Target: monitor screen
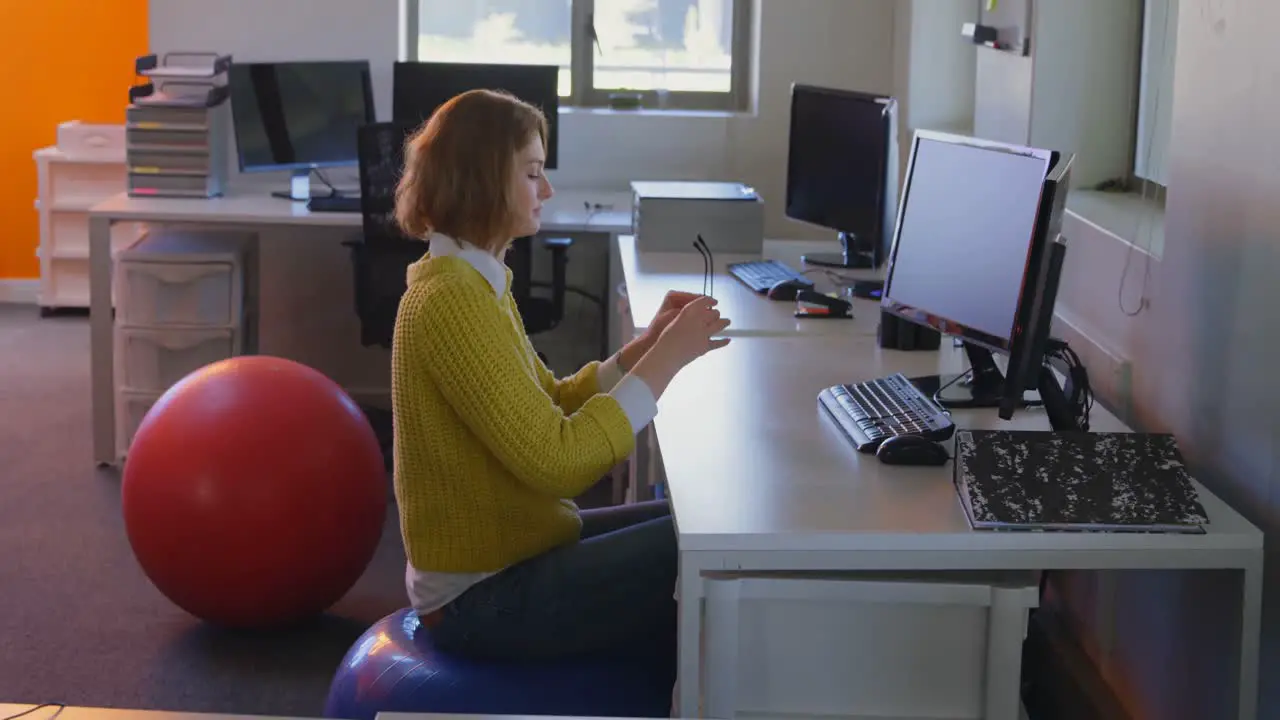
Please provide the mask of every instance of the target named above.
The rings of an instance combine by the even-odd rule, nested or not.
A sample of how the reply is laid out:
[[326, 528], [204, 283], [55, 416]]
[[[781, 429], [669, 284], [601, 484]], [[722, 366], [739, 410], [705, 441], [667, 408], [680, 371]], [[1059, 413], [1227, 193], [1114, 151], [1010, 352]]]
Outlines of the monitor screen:
[[931, 324], [947, 333], [970, 335], [963, 330], [976, 331], [976, 339], [1003, 351], [1008, 349], [1035, 234], [1042, 193], [1051, 158], [1050, 152], [1026, 149], [1013, 150], [990, 144], [936, 138], [923, 135], [917, 138], [905, 186], [892, 261], [885, 291], [885, 305], [909, 308], [936, 319]]
[[302, 62], [233, 64], [229, 75], [232, 111], [240, 169], [246, 172], [357, 165], [357, 131], [360, 126], [375, 120], [369, 63], [365, 61], [316, 61]]
[[429, 119], [436, 109], [455, 96], [469, 90], [482, 89], [502, 90], [541, 109], [548, 123], [547, 153], [546, 169], [556, 169], [558, 163], [559, 67], [554, 65], [533, 65], [486, 63], [396, 62], [393, 72], [393, 121], [416, 127]]
[[791, 218], [854, 235], [863, 243], [878, 243], [886, 224], [884, 209], [886, 192], [896, 192], [898, 188], [886, 189], [890, 145], [896, 142], [890, 121], [893, 99], [864, 93], [796, 85], [792, 93], [786, 187], [786, 215]]

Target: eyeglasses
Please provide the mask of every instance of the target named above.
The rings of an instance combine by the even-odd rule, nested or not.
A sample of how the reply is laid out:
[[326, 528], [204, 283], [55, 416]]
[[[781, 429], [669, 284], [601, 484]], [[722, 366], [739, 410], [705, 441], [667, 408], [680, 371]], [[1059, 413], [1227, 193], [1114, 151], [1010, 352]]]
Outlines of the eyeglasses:
[[708, 297], [714, 297], [714, 266], [712, 254], [700, 233], [693, 243], [694, 248], [702, 255], [704, 262], [703, 294]]

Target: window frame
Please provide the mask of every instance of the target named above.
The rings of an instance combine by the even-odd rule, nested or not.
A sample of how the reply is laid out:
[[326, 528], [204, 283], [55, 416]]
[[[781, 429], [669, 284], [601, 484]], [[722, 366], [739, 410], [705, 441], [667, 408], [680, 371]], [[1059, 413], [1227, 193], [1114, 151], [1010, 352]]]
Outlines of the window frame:
[[[625, 91], [640, 97], [640, 106], [626, 111], [693, 111], [744, 112], [750, 109], [750, 91], [754, 68], [753, 36], [754, 0], [733, 0], [731, 47], [731, 79], [729, 92], [657, 91]], [[561, 108], [609, 109], [613, 107], [610, 97], [623, 90], [594, 88], [594, 71], [597, 58], [592, 33], [595, 0], [571, 0], [571, 91], [569, 96], [561, 98]], [[418, 60], [418, 44], [419, 10], [421, 3], [446, 0], [400, 0], [400, 56], [407, 61]]]
[[1158, 189], [1168, 187], [1168, 156], [1171, 131], [1173, 96], [1173, 76], [1175, 72], [1179, 0], [1144, 0], [1143, 4], [1138, 71], [1134, 144], [1133, 175], [1139, 183], [1152, 185]]

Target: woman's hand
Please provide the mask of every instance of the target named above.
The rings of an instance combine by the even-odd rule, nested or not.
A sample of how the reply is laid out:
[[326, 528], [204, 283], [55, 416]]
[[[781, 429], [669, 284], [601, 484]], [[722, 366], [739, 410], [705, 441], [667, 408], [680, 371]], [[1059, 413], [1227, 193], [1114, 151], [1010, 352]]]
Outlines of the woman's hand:
[[681, 309], [660, 334], [649, 351], [640, 360], [632, 372], [645, 381], [656, 398], [660, 396], [677, 373], [687, 365], [711, 350], [723, 347], [729, 343], [728, 338], [715, 338], [729, 326], [730, 320], [722, 317], [716, 307], [717, 301], [711, 297], [699, 296], [689, 302]]
[[620, 353], [619, 362], [624, 373], [634, 368], [641, 358], [651, 349], [656, 341], [684, 307], [700, 296], [694, 293], [672, 290], [666, 294], [660, 307], [644, 333], [627, 344]]

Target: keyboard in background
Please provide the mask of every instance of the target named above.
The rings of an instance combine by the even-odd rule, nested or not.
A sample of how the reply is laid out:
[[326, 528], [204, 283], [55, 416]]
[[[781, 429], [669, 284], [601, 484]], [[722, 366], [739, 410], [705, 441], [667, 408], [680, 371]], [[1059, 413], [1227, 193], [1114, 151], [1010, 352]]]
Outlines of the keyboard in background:
[[362, 211], [361, 197], [357, 195], [332, 195], [330, 196], [317, 196], [310, 199], [307, 205], [309, 212], [341, 212], [358, 213]]
[[729, 264], [727, 268], [729, 274], [749, 287], [756, 293], [763, 294], [779, 282], [790, 280], [795, 280], [809, 287], [813, 287], [814, 283], [799, 272], [784, 263], [774, 260], [761, 260]]
[[945, 441], [954, 435], [955, 425], [941, 407], [914, 385], [902, 373], [853, 384], [839, 385], [824, 389], [818, 395], [820, 403], [843, 430], [859, 452], [873, 453], [886, 438], [897, 435], [920, 435], [937, 442]]

